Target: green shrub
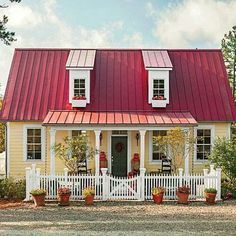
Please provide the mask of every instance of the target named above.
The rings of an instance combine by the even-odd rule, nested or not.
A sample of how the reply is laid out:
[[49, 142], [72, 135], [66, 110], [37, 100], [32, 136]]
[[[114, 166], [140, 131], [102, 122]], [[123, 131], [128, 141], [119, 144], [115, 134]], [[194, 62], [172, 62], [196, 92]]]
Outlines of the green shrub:
[[46, 195], [46, 191], [43, 189], [34, 189], [29, 193], [34, 196], [42, 195]]
[[223, 179], [222, 180], [221, 187], [222, 197], [226, 196], [227, 193], [230, 192], [232, 193], [234, 198], [236, 199], [236, 178], [235, 180]]
[[25, 180], [16, 180], [12, 178], [7, 178], [0, 180], [0, 198], [13, 198], [24, 199], [25, 197], [26, 185]]
[[207, 188], [203, 191], [206, 193], [211, 193], [216, 194], [217, 192], [218, 191], [214, 188]]

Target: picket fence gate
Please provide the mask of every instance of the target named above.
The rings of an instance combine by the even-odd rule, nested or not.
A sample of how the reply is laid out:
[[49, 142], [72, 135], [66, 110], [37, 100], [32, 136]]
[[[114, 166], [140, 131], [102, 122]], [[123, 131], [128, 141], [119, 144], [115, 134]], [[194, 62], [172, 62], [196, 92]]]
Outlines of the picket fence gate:
[[183, 169], [179, 169], [178, 175], [145, 174], [146, 170], [145, 168], [140, 168], [140, 174], [133, 177], [116, 177], [107, 173], [108, 168], [101, 168], [101, 175], [68, 175], [68, 169], [65, 168], [64, 173], [55, 175], [45, 175], [40, 173], [40, 168], [36, 168], [36, 164], [32, 164], [32, 168], [28, 167], [26, 169], [26, 200], [30, 200], [31, 198], [30, 192], [34, 189], [41, 188], [47, 191], [46, 200], [56, 200], [57, 196], [57, 189], [60, 187], [67, 187], [71, 189], [71, 200], [79, 200], [83, 199], [82, 190], [87, 187], [93, 187], [95, 190], [95, 199], [104, 201], [109, 200], [136, 200], [143, 201], [152, 199], [152, 188], [159, 186], [166, 188], [164, 199], [173, 200], [177, 199], [176, 194], [176, 190], [179, 186], [188, 185], [191, 191], [190, 196], [190, 200], [202, 200], [204, 197], [204, 188], [217, 188], [217, 200], [221, 200], [221, 169], [219, 168], [214, 169], [214, 165], [210, 165], [210, 170], [206, 169], [203, 170], [203, 174], [192, 174], [186, 175], [183, 173]]

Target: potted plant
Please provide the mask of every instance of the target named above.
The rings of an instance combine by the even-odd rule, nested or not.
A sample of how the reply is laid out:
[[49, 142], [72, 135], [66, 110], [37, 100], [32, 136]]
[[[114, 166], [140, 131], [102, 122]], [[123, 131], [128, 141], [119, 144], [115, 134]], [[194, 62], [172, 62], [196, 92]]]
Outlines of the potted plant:
[[57, 192], [58, 198], [58, 205], [61, 206], [67, 206], [69, 205], [70, 195], [71, 197], [71, 192], [69, 188], [65, 187], [60, 187], [62, 188], [58, 188]]
[[215, 200], [217, 192], [218, 191], [214, 188], [206, 188], [204, 191], [206, 199], [206, 203], [209, 204], [215, 204]]
[[88, 188], [83, 189], [82, 193], [83, 195], [84, 200], [85, 198], [85, 204], [88, 205], [93, 205], [94, 201], [95, 192], [94, 188], [90, 187], [86, 187]]
[[163, 196], [165, 192], [165, 188], [161, 187], [154, 187], [156, 188], [152, 188], [152, 194], [154, 202], [154, 203], [161, 204], [162, 204], [163, 200]]
[[87, 101], [85, 96], [81, 95], [76, 95], [78, 96], [74, 96], [72, 99], [72, 107], [86, 107], [86, 105]]
[[43, 189], [34, 189], [30, 192], [33, 198], [34, 202], [34, 203], [36, 207], [41, 206], [45, 206], [45, 201], [46, 191]]
[[181, 186], [183, 187], [178, 187], [177, 190], [178, 203], [184, 204], [188, 204], [188, 199], [190, 192], [190, 188], [187, 186]]

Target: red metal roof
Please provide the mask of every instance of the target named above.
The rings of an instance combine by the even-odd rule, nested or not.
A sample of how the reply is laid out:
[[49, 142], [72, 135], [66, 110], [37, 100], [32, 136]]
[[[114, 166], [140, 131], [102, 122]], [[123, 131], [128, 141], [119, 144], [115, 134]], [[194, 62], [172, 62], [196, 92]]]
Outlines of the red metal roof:
[[167, 51], [168, 50], [142, 50], [142, 52], [144, 63], [145, 68], [171, 68], [173, 67]]
[[197, 123], [193, 116], [188, 112], [176, 112], [160, 113], [156, 114], [152, 112], [145, 112], [147, 113], [141, 112], [95, 112], [73, 111], [50, 111], [47, 115], [43, 122], [44, 125], [64, 125], [64, 124], [68, 125], [83, 124], [83, 125], [88, 124], [104, 124], [108, 125], [110, 124], [141, 125], [176, 125], [174, 124], [183, 125], [196, 125]]
[[[94, 68], [91, 72], [90, 104], [84, 109], [80, 111], [93, 112], [101, 112], [99, 117], [103, 117], [102, 112], [152, 112], [156, 114], [167, 112], [190, 112], [197, 121], [236, 121], [236, 110], [227, 78], [221, 50], [167, 50], [174, 69], [170, 73], [170, 104], [165, 108], [153, 108], [148, 102], [148, 89], [147, 72], [145, 68], [141, 50], [113, 50], [97, 49], [96, 54]], [[1, 120], [16, 121], [43, 121], [49, 110], [66, 110], [70, 109], [68, 98], [69, 88], [69, 73], [66, 69], [66, 63], [71, 49], [17, 49], [14, 54], [1, 114]], [[129, 124], [130, 116], [126, 116], [122, 119]], [[120, 115], [116, 115], [120, 120]], [[79, 114], [76, 119], [80, 119]], [[152, 120], [154, 118], [150, 117], [148, 119]]]
[[66, 67], [69, 68], [75, 68], [73, 67], [80, 68], [92, 68], [94, 67], [94, 63], [95, 59], [96, 50], [70, 50], [69, 56], [66, 63]]

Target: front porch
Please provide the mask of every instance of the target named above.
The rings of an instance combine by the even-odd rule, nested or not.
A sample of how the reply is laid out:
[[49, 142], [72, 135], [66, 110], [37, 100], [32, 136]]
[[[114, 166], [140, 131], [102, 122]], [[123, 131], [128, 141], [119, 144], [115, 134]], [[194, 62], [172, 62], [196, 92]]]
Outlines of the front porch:
[[[88, 168], [92, 170], [92, 174], [99, 175], [100, 169], [100, 165], [99, 158], [100, 152], [105, 152], [108, 164], [108, 172], [116, 176], [127, 176], [132, 169], [131, 163], [135, 154], [139, 154], [140, 164], [139, 168], [145, 168], [147, 173], [156, 172], [161, 168], [161, 154], [153, 151], [153, 136], [154, 132], [162, 132], [178, 127], [191, 131], [197, 123], [190, 113], [160, 113], [156, 114], [150, 113], [102, 113], [73, 111], [53, 111], [48, 114], [43, 123], [46, 126], [50, 129], [50, 146], [62, 141], [64, 137], [68, 136], [70, 137], [79, 132], [83, 132], [87, 134], [91, 146], [96, 152], [94, 160], [88, 160]], [[63, 171], [64, 166], [57, 160], [54, 149], [50, 148], [50, 173], [53, 174]], [[190, 171], [192, 158], [187, 153], [181, 166], [187, 175]]]

